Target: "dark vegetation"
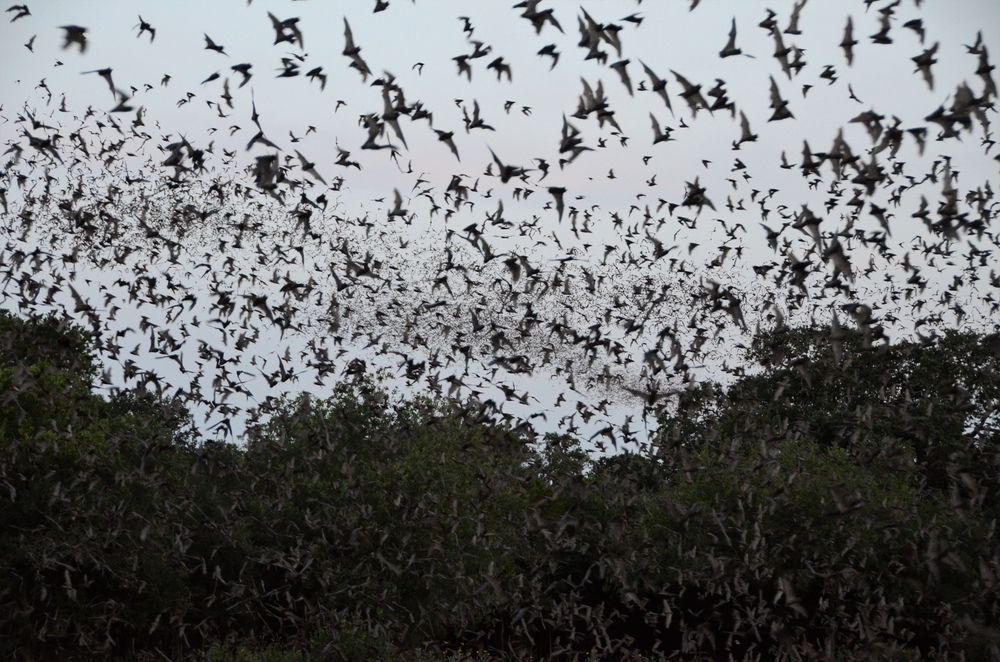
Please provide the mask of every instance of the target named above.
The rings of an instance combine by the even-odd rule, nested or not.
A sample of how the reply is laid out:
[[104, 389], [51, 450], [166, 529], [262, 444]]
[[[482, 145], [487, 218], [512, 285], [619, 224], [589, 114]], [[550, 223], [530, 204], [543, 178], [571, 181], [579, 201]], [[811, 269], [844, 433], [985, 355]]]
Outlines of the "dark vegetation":
[[273, 405], [240, 446], [199, 440], [183, 407], [136, 392], [103, 398], [92, 390], [99, 377], [88, 334], [54, 318], [24, 320], [4, 314], [0, 327], [0, 658], [29, 660], [82, 659], [461, 659], [472, 657], [583, 659], [804, 659], [996, 658], [1000, 639], [1000, 559], [995, 528], [1000, 508], [1000, 343], [997, 338], [950, 331], [936, 340], [888, 345], [846, 330], [831, 342], [829, 329], [792, 329], [757, 337], [750, 355], [761, 365], [728, 389], [706, 385], [685, 395], [678, 410], [664, 416], [653, 454], [590, 458], [574, 438], [552, 436], [535, 443], [485, 418], [473, 404], [416, 399], [397, 405], [371, 380], [342, 384], [329, 400], [301, 399]]

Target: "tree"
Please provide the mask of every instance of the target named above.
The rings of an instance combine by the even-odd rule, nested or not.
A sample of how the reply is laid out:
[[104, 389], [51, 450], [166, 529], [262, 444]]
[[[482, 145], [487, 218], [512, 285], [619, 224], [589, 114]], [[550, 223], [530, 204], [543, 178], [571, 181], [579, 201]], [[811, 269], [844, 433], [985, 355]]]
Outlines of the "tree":
[[[755, 605], [770, 611], [791, 639], [823, 649], [830, 641], [821, 630], [822, 618], [843, 625], [855, 617], [867, 622], [867, 638], [842, 632], [840, 644], [882, 656], [913, 647], [923, 655], [961, 650], [980, 656], [997, 641], [997, 554], [993, 528], [998, 509], [1000, 354], [996, 337], [949, 331], [938, 339], [870, 346], [862, 334], [849, 332], [832, 339], [829, 331], [807, 328], [762, 335], [755, 340], [750, 351], [763, 370], [728, 387], [706, 386], [691, 392], [675, 413], [663, 419], [659, 438], [660, 462], [676, 469], [665, 493], [685, 523], [683, 540], [661, 533], [657, 539], [663, 548], [685, 549], [702, 550], [704, 564], [737, 576], [751, 572], [757, 591], [778, 596], [774, 605]], [[857, 613], [859, 605], [901, 625], [905, 631], [893, 635]], [[693, 556], [684, 567], [698, 567]]]
[[949, 490], [951, 474], [976, 469], [972, 475], [981, 485], [984, 506], [997, 507], [996, 462], [1000, 444], [1000, 353], [996, 337], [949, 331], [937, 339], [867, 347], [862, 333], [843, 330], [835, 339], [827, 329], [803, 328], [759, 336], [751, 346], [750, 359], [762, 366], [761, 373], [738, 380], [727, 390], [707, 385], [686, 396], [675, 414], [664, 419], [659, 438], [663, 448], [680, 447], [691, 449], [704, 442], [749, 444], [805, 438], [825, 446], [845, 449], [860, 463], [872, 463], [886, 471], [907, 473], [915, 463], [928, 487]]
[[0, 461], [0, 654], [15, 659], [133, 659], [143, 655], [181, 659], [303, 659], [299, 652], [345, 660], [456, 657], [478, 650], [499, 657], [632, 656], [884, 658], [962, 654], [985, 659], [1000, 643], [1000, 546], [996, 542], [996, 339], [952, 333], [932, 342], [866, 347], [863, 337], [847, 334], [835, 353], [824, 332], [797, 330], [759, 338], [752, 348], [763, 369], [726, 389], [707, 384], [687, 392], [678, 411], [664, 420], [656, 454], [590, 458], [573, 435], [552, 434], [537, 444], [475, 403], [423, 398], [396, 401], [375, 380], [359, 379], [338, 385], [331, 397], [277, 401], [262, 409], [242, 445], [197, 440], [183, 406], [139, 391], [101, 398], [91, 388], [97, 373], [87, 333], [52, 319], [0, 318], [0, 425], [6, 443]]
[[4, 443], [0, 474], [0, 556], [5, 573], [0, 600], [5, 616], [0, 622], [0, 654], [50, 657], [58, 651], [110, 652], [145, 633], [158, 612], [187, 589], [171, 557], [161, 551], [170, 548], [170, 535], [163, 529], [165, 505], [187, 473], [185, 431], [188, 415], [175, 403], [164, 403], [144, 393], [124, 393], [107, 401], [91, 392], [97, 370], [90, 334], [53, 316], [23, 320], [2, 312], [0, 316], [0, 438]]

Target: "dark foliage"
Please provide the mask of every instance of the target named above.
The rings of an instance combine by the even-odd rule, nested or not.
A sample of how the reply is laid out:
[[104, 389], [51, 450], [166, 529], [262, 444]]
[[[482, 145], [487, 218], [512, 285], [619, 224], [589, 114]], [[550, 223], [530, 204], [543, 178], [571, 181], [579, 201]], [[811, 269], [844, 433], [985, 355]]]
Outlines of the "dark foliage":
[[1000, 376], [996, 339], [954, 332], [934, 342], [880, 346], [848, 332], [832, 347], [827, 333], [803, 328], [759, 338], [752, 351], [763, 369], [726, 389], [707, 386], [689, 393], [678, 410], [663, 421], [654, 454], [590, 459], [573, 438], [552, 435], [537, 444], [481, 415], [475, 405], [417, 399], [397, 405], [373, 382], [343, 383], [329, 400], [304, 398], [271, 406], [241, 445], [195, 441], [184, 408], [139, 392], [103, 399], [91, 390], [97, 372], [86, 333], [52, 319], [22, 320], [0, 316], [0, 560], [0, 654], [6, 659], [433, 659], [474, 655], [534, 659], [695, 659], [990, 657], [1000, 641], [999, 560], [996, 541]]

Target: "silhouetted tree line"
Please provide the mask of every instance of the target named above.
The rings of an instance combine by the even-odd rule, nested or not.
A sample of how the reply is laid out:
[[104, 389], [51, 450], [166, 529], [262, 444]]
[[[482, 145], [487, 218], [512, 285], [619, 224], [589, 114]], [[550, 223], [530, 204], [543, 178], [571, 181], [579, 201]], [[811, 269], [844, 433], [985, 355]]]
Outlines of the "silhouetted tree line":
[[99, 376], [91, 338], [82, 329], [51, 317], [25, 320], [3, 313], [0, 326], [0, 657], [25, 660], [92, 659], [332, 660], [511, 658], [540, 659], [823, 659], [997, 658], [1000, 641], [1000, 557], [995, 528], [1000, 508], [1000, 339], [953, 331], [935, 339], [889, 345], [846, 330], [832, 338], [829, 329], [788, 329], [759, 336], [750, 351], [758, 366], [729, 388], [701, 385], [663, 416], [652, 452], [594, 459], [569, 435], [531, 440], [488, 418], [476, 404], [416, 398], [397, 404], [372, 380], [343, 383], [329, 399], [301, 398], [272, 405], [239, 444], [199, 440], [185, 406], [136, 391], [103, 398], [92, 389]]

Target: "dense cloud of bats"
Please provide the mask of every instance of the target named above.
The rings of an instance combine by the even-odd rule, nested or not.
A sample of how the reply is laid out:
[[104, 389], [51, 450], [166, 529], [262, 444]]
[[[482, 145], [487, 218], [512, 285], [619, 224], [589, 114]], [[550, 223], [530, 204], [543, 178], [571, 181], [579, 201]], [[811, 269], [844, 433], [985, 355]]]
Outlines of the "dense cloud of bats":
[[[538, 479], [531, 462], [558, 454], [557, 430], [600, 454], [649, 446], [658, 425], [704, 395], [705, 380], [734, 381], [757, 369], [740, 358], [755, 336], [787, 337], [803, 320], [830, 342], [829, 374], [810, 371], [807, 359], [773, 345], [788, 378], [764, 399], [744, 401], [746, 422], [798, 387], [869, 369], [844, 359], [857, 340], [874, 366], [903, 339], [900, 362], [941, 341], [941, 328], [986, 330], [978, 356], [999, 356], [1000, 262], [993, 180], [998, 160], [990, 124], [996, 118], [997, 87], [988, 36], [979, 32], [951, 51], [920, 0], [836, 2], [836, 28], [807, 35], [818, 0], [762, 10], [759, 22], [720, 14], [717, 34], [704, 35], [700, 70], [669, 51], [639, 52], [645, 34], [657, 34], [657, 22], [637, 11], [618, 19], [619, 4], [529, 0], [505, 8], [523, 38], [498, 44], [479, 23], [480, 5], [431, 29], [463, 44], [463, 51], [420, 61], [389, 61], [371, 21], [393, 21], [403, 1], [378, 0], [361, 21], [343, 6], [323, 26], [293, 15], [306, 4], [268, 11], [248, 0], [237, 21], [266, 26], [270, 59], [252, 59], [217, 25], [186, 24], [189, 50], [178, 54], [199, 74], [163, 72], [150, 57], [147, 80], [129, 82], [125, 64], [93, 61], [103, 39], [123, 39], [136, 57], [176, 38], [149, 5], [117, 35], [90, 21], [82, 5], [73, 25], [46, 20], [41, 3], [10, 6], [3, 37], [21, 41], [25, 58], [55, 58], [53, 69], [76, 67], [101, 104], [78, 108], [70, 92], [22, 80], [25, 99], [0, 105], [1, 282], [4, 308], [22, 315], [59, 312], [93, 331], [109, 391], [138, 392], [196, 415], [196, 434], [201, 442], [187, 478], [150, 468], [172, 449], [149, 442], [136, 470], [114, 475], [115, 489], [211, 491], [219, 512], [189, 526], [192, 506], [151, 498], [164, 520], [147, 522], [129, 539], [134, 514], [124, 502], [106, 505], [97, 478], [85, 488], [95, 513], [122, 526], [89, 532], [79, 547], [117, 550], [137, 569], [150, 536], [169, 568], [207, 581], [203, 604], [153, 616], [143, 636], [298, 635], [341, 599], [366, 606], [401, 588], [444, 586], [463, 597], [455, 615], [407, 612], [389, 625], [432, 633], [436, 622], [454, 627], [450, 641], [468, 641], [519, 658], [583, 659], [583, 640], [600, 659], [622, 659], [640, 630], [678, 650], [741, 650], [756, 660], [795, 641], [790, 659], [835, 659], [832, 642], [848, 638], [862, 649], [870, 636], [915, 650], [948, 650], [949, 632], [924, 631], [960, 621], [943, 610], [914, 624], [885, 602], [883, 576], [850, 565], [856, 537], [842, 550], [777, 539], [759, 526], [814, 489], [821, 516], [810, 516], [802, 530], [858, 533], [883, 544], [921, 602], [956, 573], [978, 593], [964, 604], [997, 594], [996, 551], [969, 544], [979, 568], [964, 568], [956, 533], [917, 502], [901, 516], [885, 484], [867, 484], [868, 494], [847, 490], [838, 476], [796, 483], [799, 422], [778, 415], [780, 429], [747, 436], [762, 447], [756, 464], [723, 452], [697, 476], [681, 442], [672, 466], [679, 494], [707, 476], [720, 487], [703, 513], [681, 500], [643, 501], [642, 471]], [[267, 439], [308, 419], [270, 405], [282, 394], [309, 393], [297, 403], [304, 415], [353, 404], [322, 395], [364, 394], [379, 401], [371, 378], [463, 405], [449, 417], [419, 400], [424, 428], [396, 417], [358, 453], [343, 429], [308, 431], [328, 442], [297, 465], [293, 451], [261, 443], [237, 460], [233, 447], [209, 439]], [[991, 541], [995, 519], [985, 532], [991, 460], [980, 441], [996, 431], [996, 410], [980, 412], [967, 452], [942, 459], [926, 483], [948, 494], [956, 520]], [[83, 596], [100, 573], [101, 589], [124, 581], [109, 569], [115, 560], [76, 558], [51, 537], [31, 550], [41, 574], [59, 572], [52, 594]], [[966, 383], [935, 393], [900, 394], [896, 420], [920, 443], [930, 414], [981, 405], [969, 395], [976, 367], [965, 366]], [[894, 66], [921, 98], [875, 107], [860, 85], [868, 66]], [[49, 626], [49, 590], [6, 570], [0, 601]], [[224, 558], [237, 544], [188, 553], [196, 535], [267, 530], [268, 549], [254, 558]], [[407, 492], [402, 482], [445, 470], [446, 425], [490, 432], [462, 444], [459, 475]], [[496, 90], [569, 79], [577, 91], [570, 99], [497, 98]], [[878, 398], [832, 426], [831, 439], [874, 435]], [[0, 495], [21, 507], [35, 476], [0, 461]], [[286, 131], [274, 128], [290, 117], [301, 117], [297, 94], [322, 95], [315, 119]], [[443, 458], [410, 474], [407, 440], [418, 439]], [[1000, 651], [1000, 631], [965, 614], [959, 625]], [[546, 494], [513, 513], [492, 509], [491, 495]], [[29, 466], [59, 444], [20, 444], [10, 456]], [[111, 651], [114, 632], [128, 632], [133, 623], [108, 616], [103, 640], [83, 648]], [[47, 495], [47, 508], [68, 508], [82, 478]], [[579, 504], [598, 492], [609, 514], [603, 522]], [[823, 585], [815, 606], [797, 594], [797, 580]], [[717, 545], [684, 547], [696, 521]], [[771, 554], [799, 554], [801, 567], [769, 566]], [[298, 481], [318, 490], [337, 485], [303, 507]], [[342, 47], [320, 58], [306, 48], [334, 38]], [[677, 578], [646, 586], [642, 574], [677, 570]], [[456, 86], [447, 91], [422, 84], [443, 72]], [[14, 370], [5, 407], [29, 378]], [[349, 130], [329, 131], [330, 116], [353, 118]], [[333, 637], [319, 656], [347, 659]], [[788, 454], [767, 449], [767, 435], [788, 443]], [[128, 597], [94, 606], [116, 615]], [[690, 2], [691, 13], [727, 4]], [[33, 634], [30, 646], [67, 632]], [[389, 626], [365, 612], [370, 631]]]
[[[461, 32], [469, 49], [443, 62], [392, 63], [421, 76], [427, 68], [455, 67], [462, 124], [449, 120], [449, 99], [417, 100], [388, 69], [379, 76], [373, 35], [356, 33], [343, 16], [343, 60], [318, 62], [305, 51], [311, 25], [248, 5], [246, 19], [270, 23], [276, 48], [289, 51], [269, 74], [270, 62], [241, 62], [238, 51], [204, 31], [202, 53], [186, 53], [212, 72], [203, 80], [182, 81], [157, 73], [140, 86], [121, 84], [113, 66], [91, 69], [109, 88], [107, 107], [80, 110], [41, 79], [22, 108], [3, 108], [7, 136], [0, 191], [5, 220], [4, 295], [7, 305], [27, 312], [60, 308], [93, 327], [102, 339], [109, 384], [136, 384], [188, 398], [213, 430], [254, 402], [304, 381], [320, 385], [359, 370], [387, 370], [411, 386], [480, 399], [490, 411], [521, 423], [561, 415], [559, 429], [577, 431], [581, 418], [610, 423], [609, 405], [638, 394], [646, 419], [696, 380], [695, 369], [739, 373], [727, 356], [746, 334], [792, 315], [875, 330], [875, 336], [928, 331], [943, 321], [977, 324], [998, 311], [994, 191], [987, 180], [960, 190], [958, 164], [940, 152], [956, 141], [977, 141], [986, 157], [994, 152], [990, 121], [997, 96], [994, 67], [981, 33], [965, 46], [967, 77], [943, 102], [929, 101], [919, 122], [906, 123], [890, 109], [866, 108], [850, 84], [860, 43], [874, 45], [922, 78], [933, 98], [939, 44], [917, 5], [845, 6], [841, 61], [812, 63], [798, 41], [807, 2], [796, 2], [786, 17], [768, 9], [758, 25], [720, 21], [719, 60], [770, 59], [774, 72], [757, 85], [762, 99], [735, 99], [723, 79], [697, 82], [670, 63], [628, 54], [632, 31], [657, 30], [637, 12], [620, 19], [528, 0], [512, 7], [528, 37], [562, 36], [576, 21], [579, 48], [570, 54], [558, 42], [528, 47], [540, 74], [567, 68], [567, 57], [596, 62], [608, 75], [582, 80], [579, 97], [564, 104], [559, 133], [529, 161], [514, 158], [494, 119], [540, 122], [538, 110], [513, 100], [493, 109], [468, 96], [467, 83], [501, 85], [536, 72], [516, 72], [498, 45], [482, 41], [471, 16], [434, 29]], [[320, 120], [282, 138], [271, 133], [254, 93], [255, 78], [276, 75], [281, 85], [326, 87], [333, 70], [349, 67], [382, 98], [378, 106], [338, 98], [333, 111], [357, 113], [357, 134], [335, 136], [332, 153], [310, 153], [303, 140], [323, 130]], [[762, 124], [799, 122], [799, 102], [817, 85], [835, 86], [859, 112], [844, 126], [796, 145], [771, 142], [763, 177], [743, 150], [758, 141]], [[619, 145], [616, 158], [640, 160], [647, 175], [627, 207], [614, 209], [593, 198], [572, 172], [610, 148]], [[681, 185], [659, 171], [656, 155], [670, 150], [701, 122], [712, 122], [732, 149], [733, 165], [703, 160]], [[5, 34], [25, 36], [25, 55], [38, 57], [36, 32], [62, 31], [62, 59], [87, 62], [94, 31], [85, 25], [49, 26], [26, 5], [14, 5]], [[176, 106], [202, 102], [217, 119], [206, 137], [161, 125], [143, 99], [156, 87], [191, 86]], [[410, 182], [354, 209], [339, 198], [366, 169], [389, 161]], [[420, 171], [422, 153], [409, 150], [407, 136], [422, 132], [435, 137], [457, 171]], [[786, 184], [768, 181], [778, 163], [787, 179], [797, 175], [826, 200], [818, 210], [782, 194]], [[649, 124], [624, 127], [608, 87], [620, 83]], [[526, 407], [531, 376], [570, 387], [545, 407]], [[774, 42], [773, 52], [750, 54], [739, 48], [745, 30], [762, 30]], [[134, 25], [138, 51], [165, 38], [146, 15]], [[427, 243], [414, 228], [423, 224], [444, 240]], [[870, 138], [863, 145], [845, 135], [860, 124]], [[470, 162], [470, 145], [490, 153], [488, 162]], [[377, 2], [373, 10], [391, 21], [390, 2]]]

